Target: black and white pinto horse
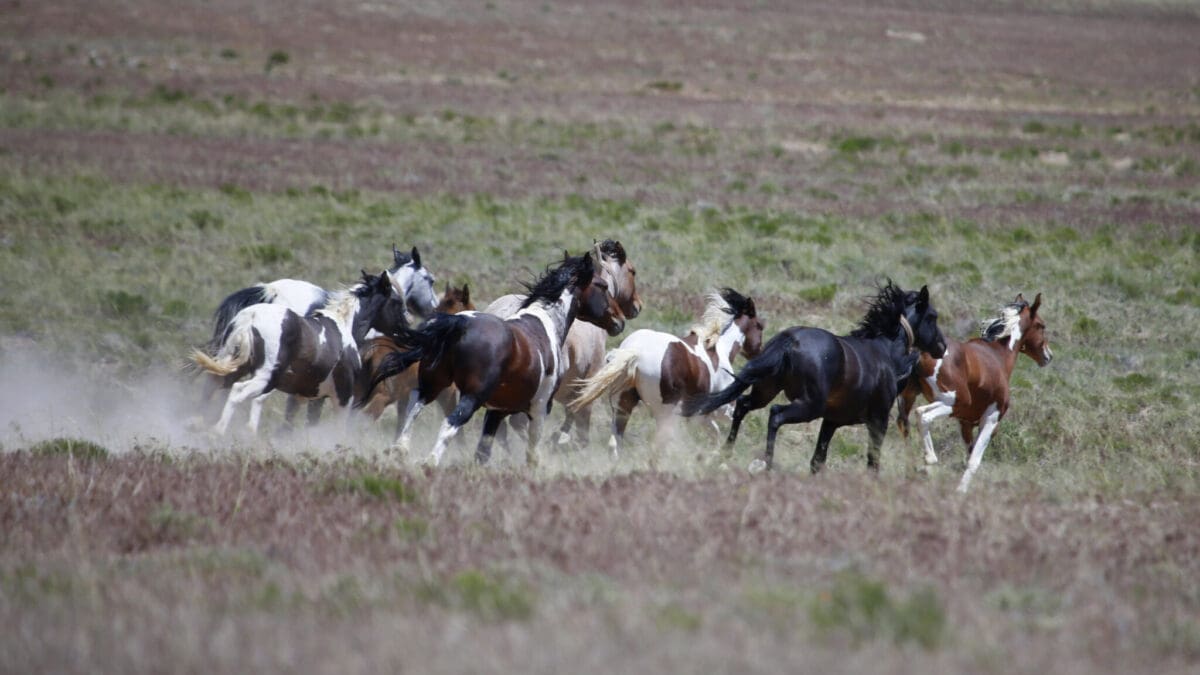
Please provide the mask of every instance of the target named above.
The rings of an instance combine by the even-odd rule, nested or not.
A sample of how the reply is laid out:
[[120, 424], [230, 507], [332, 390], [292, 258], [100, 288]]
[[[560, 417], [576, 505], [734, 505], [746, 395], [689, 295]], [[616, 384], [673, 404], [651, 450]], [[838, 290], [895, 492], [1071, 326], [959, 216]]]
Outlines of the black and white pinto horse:
[[368, 401], [377, 384], [419, 362], [418, 385], [409, 398], [396, 448], [406, 455], [410, 447], [412, 425], [421, 409], [452, 384], [459, 390], [459, 402], [443, 424], [428, 461], [436, 467], [451, 440], [481, 406], [487, 408], [483, 432], [475, 456], [483, 464], [490, 456], [491, 443], [501, 422], [512, 413], [529, 416], [529, 442], [525, 463], [535, 467], [537, 445], [550, 402], [567, 368], [563, 347], [568, 331], [576, 318], [598, 325], [613, 336], [624, 329], [624, 317], [607, 284], [596, 272], [592, 256], [568, 257], [528, 287], [528, 294], [516, 314], [506, 319], [485, 313], [437, 314], [416, 330], [401, 330], [396, 338], [411, 349], [387, 355], [379, 367], [363, 400]]
[[[208, 349], [209, 353], [216, 353], [225, 341], [234, 317], [245, 308], [262, 303], [280, 305], [302, 316], [307, 316], [327, 305], [333, 295], [326, 289], [306, 281], [293, 279], [281, 279], [238, 290], [226, 297], [220, 304], [214, 315], [214, 327]], [[436, 311], [438, 301], [434, 287], [435, 278], [422, 263], [418, 249], [414, 246], [409, 254], [392, 247], [394, 265], [388, 271], [397, 301], [388, 304], [389, 324], [398, 319], [400, 326], [408, 326], [414, 323], [412, 315], [425, 319]], [[306, 419], [311, 427], [319, 420], [324, 398], [310, 400]], [[289, 397], [285, 411], [285, 426], [289, 428], [299, 407], [297, 397]], [[205, 402], [212, 396], [212, 389], [207, 387], [202, 397]], [[387, 331], [371, 331], [364, 339], [379, 336]], [[400, 309], [400, 317], [394, 317], [396, 304]], [[357, 346], [361, 350], [365, 344], [360, 342]]]
[[[262, 283], [236, 291], [223, 300], [214, 314], [214, 325], [209, 351], [216, 351], [224, 341], [233, 319], [241, 310], [253, 305], [264, 303], [281, 305], [301, 316], [306, 316], [326, 306], [332, 297], [330, 292], [310, 282], [294, 279], [280, 279], [267, 283]], [[404, 299], [406, 311], [421, 318], [429, 317], [436, 311], [438, 300], [434, 286], [435, 278], [422, 264], [418, 249], [414, 246], [408, 255], [393, 247], [393, 265], [388, 271], [396, 297]]]
[[388, 271], [377, 276], [364, 273], [362, 282], [351, 289], [331, 294], [326, 304], [308, 316], [302, 315], [280, 304], [262, 303], [251, 305], [234, 316], [214, 356], [200, 350], [193, 351], [192, 360], [231, 390], [214, 430], [224, 435], [238, 405], [252, 399], [248, 425], [252, 433], [256, 432], [265, 398], [276, 389], [297, 397], [313, 400], [331, 397], [344, 410], [352, 401], [355, 378], [361, 369], [359, 346], [371, 330], [389, 331], [398, 327], [384, 325], [385, 308], [393, 297], [394, 284]]
[[729, 386], [718, 392], [688, 400], [683, 407], [683, 415], [707, 414], [737, 399], [726, 446], [734, 444], [742, 420], [748, 412], [762, 408], [783, 392], [788, 402], [772, 406], [769, 419], [765, 454], [751, 465], [751, 470], [771, 469], [777, 433], [782, 425], [823, 419], [810, 467], [815, 474], [825, 465], [828, 446], [835, 431], [840, 427], [866, 423], [869, 432], [868, 467], [878, 471], [880, 447], [887, 429], [890, 410], [916, 364], [920, 349], [940, 359], [947, 346], [937, 324], [937, 313], [931, 305], [927, 286], [916, 292], [906, 292], [889, 280], [873, 299], [863, 320], [849, 336], [838, 336], [819, 328], [793, 327], [778, 334], [764, 345], [761, 355], [748, 361]]

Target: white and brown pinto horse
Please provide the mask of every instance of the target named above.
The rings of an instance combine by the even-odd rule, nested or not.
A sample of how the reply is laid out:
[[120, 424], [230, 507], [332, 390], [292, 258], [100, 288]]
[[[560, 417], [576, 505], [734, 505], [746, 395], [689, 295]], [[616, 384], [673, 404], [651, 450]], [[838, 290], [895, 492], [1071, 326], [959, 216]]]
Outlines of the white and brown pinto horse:
[[252, 398], [248, 427], [256, 433], [264, 399], [275, 389], [306, 399], [332, 398], [343, 409], [352, 401], [355, 378], [361, 367], [358, 346], [371, 329], [395, 329], [378, 323], [393, 295], [393, 284], [386, 270], [379, 277], [363, 273], [363, 281], [352, 289], [332, 294], [328, 304], [305, 317], [281, 305], [266, 303], [251, 305], [234, 316], [215, 356], [196, 349], [191, 357], [204, 370], [217, 378], [230, 392], [215, 428], [219, 434], [225, 433], [237, 406]]
[[373, 378], [371, 387], [419, 362], [418, 384], [409, 399], [397, 448], [403, 453], [409, 449], [412, 424], [420, 410], [452, 384], [459, 390], [459, 402], [443, 424], [428, 461], [437, 466], [449, 442], [481, 406], [487, 408], [482, 436], [476, 449], [476, 460], [484, 464], [490, 457], [491, 443], [500, 424], [510, 414], [521, 413], [530, 417], [527, 465], [537, 465], [536, 448], [549, 405], [567, 367], [562, 349], [569, 329], [576, 318], [596, 324], [614, 336], [624, 328], [624, 317], [603, 279], [595, 275], [595, 265], [589, 253], [576, 257], [569, 257], [528, 287], [528, 293], [519, 311], [507, 320], [485, 313], [437, 314], [419, 328], [400, 330], [397, 338], [411, 349], [386, 356]]
[[[1014, 302], [1004, 307], [1000, 316], [984, 323], [980, 337], [964, 342], [948, 340], [944, 356], [937, 359], [923, 352], [913, 375], [899, 398], [897, 424], [904, 437], [908, 436], [908, 416], [917, 395], [921, 393], [929, 403], [917, 408], [918, 423], [922, 436], [926, 464], [936, 464], [938, 460], [929, 430], [930, 422], [949, 415], [959, 421], [961, 434], [969, 453], [968, 463], [958, 487], [959, 492], [966, 492], [973, 476], [980, 466], [986, 448], [998, 424], [1007, 413], [1010, 401], [1009, 382], [1019, 354], [1024, 353], [1043, 368], [1054, 358], [1045, 333], [1046, 325], [1039, 315], [1041, 296], [1039, 292], [1031, 306], [1020, 294]], [[978, 437], [973, 437], [976, 426], [980, 429]]]
[[[656, 444], [661, 448], [671, 437], [681, 403], [687, 399], [721, 390], [733, 382], [733, 360], [740, 351], [751, 358], [761, 351], [764, 324], [758, 317], [753, 300], [728, 287], [712, 295], [701, 320], [684, 339], [665, 332], [641, 329], [626, 337], [619, 347], [608, 353], [606, 365], [584, 383], [570, 406], [582, 408], [604, 395], [616, 403], [610, 447], [615, 458], [622, 444], [629, 418], [639, 401], [646, 404], [657, 421]], [[709, 415], [708, 420], [715, 431], [717, 426]]]
[[[606, 332], [594, 324], [577, 321], [570, 327], [564, 348], [566, 371], [554, 398], [566, 408], [566, 418], [559, 432], [559, 442], [567, 442], [573, 426], [577, 443], [585, 447], [589, 441], [591, 406], [587, 405], [574, 409], [568, 406], [582, 381], [595, 376], [604, 365]], [[644, 306], [636, 288], [636, 271], [620, 242], [609, 239], [595, 244], [592, 253], [598, 263], [597, 275], [607, 283], [611, 294], [615, 299], [626, 319], [636, 318]], [[484, 310], [488, 313], [506, 318], [516, 313], [524, 300], [524, 295], [505, 295], [494, 301]]]

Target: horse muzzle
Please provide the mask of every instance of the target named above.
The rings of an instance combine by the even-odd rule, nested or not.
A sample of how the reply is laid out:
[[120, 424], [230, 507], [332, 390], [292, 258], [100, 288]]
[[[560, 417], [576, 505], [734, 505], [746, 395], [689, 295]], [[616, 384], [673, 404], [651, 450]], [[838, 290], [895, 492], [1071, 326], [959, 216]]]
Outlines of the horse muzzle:
[[1053, 354], [1048, 344], [1043, 347], [1041, 358], [1037, 360], [1039, 367], [1045, 367], [1050, 364], [1053, 358]]
[[623, 332], [625, 325], [625, 320], [614, 318], [612, 324], [608, 327], [607, 332], [609, 336], [615, 336], [620, 334]]

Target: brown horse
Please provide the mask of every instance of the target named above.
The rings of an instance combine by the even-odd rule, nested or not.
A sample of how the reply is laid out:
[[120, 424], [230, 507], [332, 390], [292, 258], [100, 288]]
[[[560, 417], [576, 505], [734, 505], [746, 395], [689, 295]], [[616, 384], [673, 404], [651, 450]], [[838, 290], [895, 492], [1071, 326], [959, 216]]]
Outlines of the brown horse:
[[[914, 374], [899, 397], [897, 425], [903, 436], [908, 437], [908, 414], [918, 393], [923, 394], [929, 404], [917, 408], [919, 426], [922, 433], [926, 464], [936, 464], [937, 460], [928, 425], [938, 418], [949, 416], [959, 420], [962, 437], [970, 452], [967, 467], [958, 487], [959, 492], [967, 491], [972, 477], [979, 467], [985, 450], [999, 422], [1007, 412], [1010, 400], [1009, 383], [1018, 355], [1024, 353], [1044, 368], [1053, 357], [1046, 335], [1046, 326], [1038, 313], [1042, 297], [1039, 292], [1031, 306], [1021, 295], [1003, 309], [1000, 316], [984, 324], [981, 337], [964, 342], [948, 340], [944, 356], [939, 360], [923, 352]], [[979, 438], [973, 438], [975, 427], [980, 427]]]
[[686, 399], [720, 390], [733, 382], [733, 360], [740, 351], [751, 359], [761, 353], [764, 324], [758, 317], [753, 300], [728, 287], [711, 295], [701, 321], [683, 339], [668, 333], [644, 329], [636, 331], [623, 340], [619, 348], [609, 352], [605, 366], [594, 376], [584, 381], [571, 407], [589, 406], [601, 396], [607, 396], [617, 404], [609, 446], [615, 458], [622, 443], [630, 415], [639, 402], [647, 404], [657, 423], [655, 445], [661, 448], [669, 441], [682, 403]]
[[438, 465], [448, 443], [480, 407], [487, 407], [483, 433], [476, 451], [476, 460], [483, 464], [489, 459], [492, 440], [500, 423], [510, 414], [521, 413], [530, 418], [527, 465], [537, 465], [536, 448], [550, 402], [566, 368], [563, 347], [569, 328], [576, 318], [594, 323], [614, 336], [624, 329], [624, 317], [608, 289], [607, 282], [595, 275], [595, 265], [590, 254], [567, 258], [528, 287], [528, 293], [520, 311], [506, 320], [486, 313], [437, 314], [419, 328], [399, 330], [399, 339], [411, 349], [386, 356], [372, 382], [371, 387], [419, 362], [418, 385], [409, 398], [398, 447], [406, 451], [412, 423], [420, 409], [452, 384], [460, 390], [459, 402], [444, 423], [428, 461]]
[[[417, 385], [417, 365], [413, 364], [405, 371], [381, 382], [370, 401], [366, 403], [364, 411], [373, 420], [377, 420], [389, 405], [396, 404], [398, 415], [401, 415], [410, 394]], [[374, 373], [387, 355], [405, 349], [392, 336], [373, 338], [364, 347], [362, 356], [363, 375], [355, 381], [361, 384], [358, 400], [363, 400], [363, 395]], [[465, 283], [461, 289], [452, 288], [447, 281], [444, 294], [436, 308], [437, 313], [451, 314], [476, 310], [470, 298], [469, 287]], [[452, 411], [456, 401], [455, 390], [449, 387], [437, 399], [446, 416]], [[402, 417], [397, 417], [397, 438], [402, 427]]]
[[[566, 412], [565, 420], [559, 431], [559, 443], [570, 441], [569, 433], [574, 429], [576, 442], [584, 448], [589, 443], [591, 404], [576, 409], [568, 406], [583, 381], [596, 375], [605, 363], [605, 332], [597, 326], [584, 322], [575, 322], [568, 333], [564, 349], [568, 368], [553, 399], [563, 405]], [[636, 287], [636, 271], [621, 242], [609, 239], [594, 243], [592, 254], [597, 262], [597, 275], [604, 279], [626, 319], [636, 318], [644, 306]], [[516, 312], [524, 298], [520, 295], [506, 295], [492, 302], [484, 311], [505, 318]], [[513, 427], [520, 427], [521, 418], [513, 418]]]

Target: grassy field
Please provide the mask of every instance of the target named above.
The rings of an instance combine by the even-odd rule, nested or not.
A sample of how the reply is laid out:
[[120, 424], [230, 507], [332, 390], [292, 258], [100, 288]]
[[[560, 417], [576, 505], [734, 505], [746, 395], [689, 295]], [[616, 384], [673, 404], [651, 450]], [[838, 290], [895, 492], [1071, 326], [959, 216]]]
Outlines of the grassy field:
[[[358, 671], [771, 670], [783, 667], [859, 672], [1188, 672], [1200, 664], [1200, 342], [1200, 83], [1195, 66], [1200, 17], [1189, 3], [1085, 0], [1048, 3], [757, 3], [753, 8], [633, 3], [449, 2], [423, 7], [337, 1], [307, 4], [132, 2], [98, 12], [64, 3], [25, 3], [0, 17], [0, 572], [0, 671]], [[635, 413], [631, 450], [614, 462], [603, 448], [609, 415], [599, 412], [591, 449], [549, 453], [535, 475], [501, 452], [487, 470], [467, 463], [478, 422], [439, 472], [405, 466], [386, 451], [395, 417], [347, 432], [334, 422], [289, 437], [275, 434], [282, 406], [273, 401], [262, 437], [215, 439], [194, 427], [199, 386], [183, 368], [187, 351], [208, 339], [211, 312], [228, 292], [262, 280], [298, 276], [335, 289], [390, 263], [390, 246], [417, 246], [439, 282], [469, 283], [477, 303], [514, 291], [557, 256], [605, 237], [621, 239], [636, 265], [645, 311], [630, 326], [683, 332], [699, 314], [707, 290], [727, 284], [753, 296], [771, 334], [795, 323], [849, 331], [875, 285], [890, 277], [907, 288], [929, 284], [944, 333], [965, 339], [1015, 295], [1041, 293], [1055, 361], [1045, 370], [1022, 358], [1013, 376], [1014, 401], [966, 498], [953, 493], [964, 459], [954, 424], [934, 428], [943, 465], [922, 472], [916, 442], [888, 434], [880, 478], [865, 472], [865, 430], [839, 431], [825, 475], [806, 476], [816, 428], [792, 427], [782, 432], [774, 475], [750, 477], [742, 470], [763, 445], [764, 415], [748, 417], [733, 458], [716, 462], [708, 437], [689, 431], [673, 449], [650, 448], [651, 423]], [[429, 447], [439, 419], [422, 417], [415, 447]]]

